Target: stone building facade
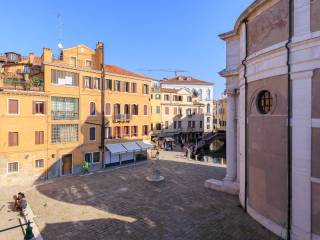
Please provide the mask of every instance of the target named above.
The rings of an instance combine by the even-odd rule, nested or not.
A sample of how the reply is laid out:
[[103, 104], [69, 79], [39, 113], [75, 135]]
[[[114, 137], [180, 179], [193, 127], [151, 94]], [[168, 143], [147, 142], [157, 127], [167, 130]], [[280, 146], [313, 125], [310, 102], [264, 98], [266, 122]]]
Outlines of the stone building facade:
[[226, 43], [227, 67], [219, 74], [226, 78], [228, 110], [227, 117], [227, 172], [224, 181], [208, 180], [205, 184], [209, 187], [233, 193], [239, 193], [240, 202], [244, 208], [251, 216], [270, 230], [283, 238], [310, 240], [320, 240], [320, 154], [319, 150], [320, 134], [320, 25], [320, 0], [256, 0], [240, 15], [232, 31], [219, 35]]

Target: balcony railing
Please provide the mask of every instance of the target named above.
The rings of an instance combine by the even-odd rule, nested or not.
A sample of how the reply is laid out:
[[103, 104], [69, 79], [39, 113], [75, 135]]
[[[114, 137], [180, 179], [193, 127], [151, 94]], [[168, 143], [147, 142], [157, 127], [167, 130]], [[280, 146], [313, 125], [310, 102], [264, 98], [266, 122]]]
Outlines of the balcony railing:
[[27, 81], [22, 79], [12, 78], [1, 78], [0, 76], [0, 88], [7, 89], [19, 90], [30, 91], [44, 91], [44, 85], [43, 80], [35, 81], [30, 81], [32, 80]]
[[51, 112], [52, 120], [78, 120], [79, 118], [79, 114], [78, 112], [66, 111], [53, 111]]
[[131, 115], [129, 114], [115, 114], [113, 117], [113, 121], [118, 122], [127, 122], [131, 120]]

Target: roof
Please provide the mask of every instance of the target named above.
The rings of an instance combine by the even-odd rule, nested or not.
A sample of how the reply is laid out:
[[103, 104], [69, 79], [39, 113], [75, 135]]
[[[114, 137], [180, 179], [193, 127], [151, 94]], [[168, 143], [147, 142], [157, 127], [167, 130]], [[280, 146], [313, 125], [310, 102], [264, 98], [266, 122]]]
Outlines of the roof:
[[162, 88], [160, 90], [161, 93], [176, 93], [179, 91], [176, 89]]
[[206, 81], [205, 81], [194, 78], [190, 76], [177, 76], [169, 79], [165, 78], [160, 81], [162, 85], [163, 84], [173, 84], [190, 85], [212, 85], [214, 84]]
[[113, 65], [105, 65], [104, 68], [106, 72], [122, 75], [124, 75], [133, 77], [149, 79], [151, 78], [144, 76], [146, 75], [140, 74], [139, 74], [132, 72], [129, 71], [120, 67]]

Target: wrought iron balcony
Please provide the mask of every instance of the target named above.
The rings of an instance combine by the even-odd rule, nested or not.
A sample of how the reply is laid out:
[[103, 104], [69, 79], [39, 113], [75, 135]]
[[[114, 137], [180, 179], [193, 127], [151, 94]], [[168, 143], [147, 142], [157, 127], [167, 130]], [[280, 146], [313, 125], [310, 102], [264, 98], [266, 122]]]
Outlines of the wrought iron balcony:
[[113, 121], [118, 122], [129, 122], [131, 119], [131, 115], [129, 114], [117, 114], [113, 115]]
[[51, 114], [52, 120], [78, 120], [79, 118], [79, 114], [78, 112], [68, 111], [51, 111]]

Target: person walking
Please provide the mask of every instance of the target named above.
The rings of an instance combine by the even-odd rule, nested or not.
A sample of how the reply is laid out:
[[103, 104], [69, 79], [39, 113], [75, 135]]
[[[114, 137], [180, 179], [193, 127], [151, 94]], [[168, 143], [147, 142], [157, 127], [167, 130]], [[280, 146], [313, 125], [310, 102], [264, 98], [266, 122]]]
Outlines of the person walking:
[[88, 174], [89, 172], [89, 163], [87, 161], [83, 161], [82, 168], [83, 175], [84, 174]]

